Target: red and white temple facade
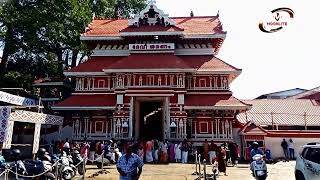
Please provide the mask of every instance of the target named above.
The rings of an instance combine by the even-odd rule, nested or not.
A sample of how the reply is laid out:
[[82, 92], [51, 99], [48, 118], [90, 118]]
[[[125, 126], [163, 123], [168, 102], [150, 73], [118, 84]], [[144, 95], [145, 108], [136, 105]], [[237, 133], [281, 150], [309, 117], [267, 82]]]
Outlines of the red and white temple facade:
[[92, 51], [90, 58], [85, 62], [70, 70], [64, 72], [65, 76], [75, 79], [76, 83], [75, 90], [72, 96], [55, 105], [53, 109], [64, 115], [66, 120], [73, 128], [72, 136], [73, 140], [114, 138], [131, 140], [143, 138], [167, 139], [174, 141], [186, 138], [192, 141], [199, 142], [205, 139], [221, 142], [233, 140], [233, 125], [239, 112], [247, 110], [250, 106], [233, 97], [228, 85], [241, 73], [241, 69], [236, 68], [216, 57], [226, 36], [219, 19], [219, 15], [202, 17], [170, 17], [161, 10], [151, 1], [144, 10], [137, 14], [131, 19], [95, 19], [91, 22], [86, 31], [81, 37], [82, 42], [86, 43]]

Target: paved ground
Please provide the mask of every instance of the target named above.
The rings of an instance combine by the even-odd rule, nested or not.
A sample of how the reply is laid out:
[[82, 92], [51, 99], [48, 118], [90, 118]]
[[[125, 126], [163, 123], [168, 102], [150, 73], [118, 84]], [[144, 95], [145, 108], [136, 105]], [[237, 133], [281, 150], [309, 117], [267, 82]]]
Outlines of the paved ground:
[[[145, 165], [143, 171], [142, 175], [140, 179], [143, 180], [186, 180], [184, 179], [192, 180], [196, 179], [197, 176], [190, 175], [195, 171], [194, 165], [190, 164], [174, 164], [176, 163], [168, 165], [148, 165], [150, 164]], [[272, 165], [268, 165], [268, 169], [269, 175], [267, 179], [270, 180], [294, 180], [294, 169], [295, 161], [289, 162], [280, 162]], [[220, 175], [218, 179], [223, 180], [253, 180], [253, 177], [251, 175], [248, 164], [242, 164], [235, 167], [229, 167], [227, 170], [229, 176]], [[113, 179], [118, 180], [119, 178], [118, 174], [116, 170], [115, 166], [109, 166], [104, 168], [110, 172], [109, 174], [100, 175], [93, 178], [87, 178], [94, 173], [98, 171], [95, 166], [88, 166], [88, 170], [86, 174], [86, 180], [94, 180], [92, 179], [98, 180], [102, 179], [113, 180]]]

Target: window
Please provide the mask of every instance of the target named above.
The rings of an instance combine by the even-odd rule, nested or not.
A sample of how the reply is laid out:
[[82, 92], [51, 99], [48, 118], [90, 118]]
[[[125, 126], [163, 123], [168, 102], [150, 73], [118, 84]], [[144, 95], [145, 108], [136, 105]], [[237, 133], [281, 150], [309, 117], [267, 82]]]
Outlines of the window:
[[98, 88], [105, 88], [105, 80], [98, 80]]
[[178, 104], [184, 104], [184, 94], [178, 94]]
[[310, 161], [314, 163], [320, 164], [320, 148], [309, 148], [306, 153], [305, 158], [305, 159]]
[[117, 103], [118, 105], [122, 105], [123, 103], [123, 94], [118, 94], [117, 97]]
[[208, 133], [208, 122], [199, 122], [199, 133]]
[[104, 125], [103, 121], [96, 121], [95, 124], [95, 133], [103, 133], [103, 123]]

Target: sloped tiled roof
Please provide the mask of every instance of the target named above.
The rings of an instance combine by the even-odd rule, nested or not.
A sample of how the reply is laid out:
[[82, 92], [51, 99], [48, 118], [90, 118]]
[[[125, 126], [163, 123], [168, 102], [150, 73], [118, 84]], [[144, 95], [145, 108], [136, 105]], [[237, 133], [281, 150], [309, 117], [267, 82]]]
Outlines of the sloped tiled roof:
[[311, 98], [307, 98], [309, 97], [315, 94], [316, 94], [320, 93], [320, 86], [318, 87], [317, 87], [313, 89], [303, 92], [293, 96], [288, 97], [287, 99], [313, 99]]
[[97, 94], [95, 95], [73, 95], [69, 97], [63, 101], [53, 106], [56, 107], [91, 107], [89, 106], [96, 107], [108, 107], [106, 106], [114, 107], [116, 104], [116, 97], [115, 95]]
[[149, 27], [145, 26], [137, 27], [128, 27], [128, 19], [95, 19], [89, 24], [88, 31], [81, 35], [83, 36], [120, 36], [120, 32], [139, 32], [162, 31], [183, 31], [187, 35], [196, 35], [200, 34], [203, 35], [207, 34], [224, 33], [220, 28], [221, 24], [218, 16], [201, 16], [197, 17], [173, 17], [170, 18], [176, 22], [176, 26], [171, 26], [167, 27], [157, 26]]
[[106, 69], [190, 69], [190, 68], [180, 57], [176, 56], [173, 54], [134, 54], [127, 57], [125, 57], [107, 67]]
[[68, 72], [101, 72], [105, 69], [193, 69], [200, 72], [225, 72], [240, 72], [241, 69], [236, 68], [217, 58], [211, 55], [203, 56], [176, 56], [173, 54], [135, 54], [125, 57], [93, 57], [85, 62], [67, 71]]
[[242, 123], [247, 123], [249, 120], [257, 124], [268, 125], [276, 124], [281, 125], [297, 125], [304, 126], [305, 122], [305, 116], [306, 120], [308, 126], [317, 125], [317, 127], [320, 123], [320, 107], [318, 103], [314, 100], [302, 99], [263, 99], [259, 100], [245, 100], [244, 103], [252, 104], [252, 108], [249, 111], [241, 113], [236, 118]]
[[67, 71], [68, 72], [102, 72], [102, 70], [106, 68], [112, 64], [123, 58], [124, 57], [113, 56], [111, 57], [92, 57], [83, 63], [82, 63], [75, 67]]
[[241, 71], [241, 69], [239, 69], [233, 66], [214, 56], [208, 55], [203, 55], [201, 56], [184, 56], [183, 58], [186, 63], [191, 67], [197, 69], [197, 71]]
[[222, 94], [212, 95], [199, 94], [195, 95], [186, 95], [185, 98], [185, 106], [204, 106], [216, 108], [223, 107], [244, 108], [248, 108], [251, 106], [250, 105], [239, 100], [229, 94], [221, 95]]

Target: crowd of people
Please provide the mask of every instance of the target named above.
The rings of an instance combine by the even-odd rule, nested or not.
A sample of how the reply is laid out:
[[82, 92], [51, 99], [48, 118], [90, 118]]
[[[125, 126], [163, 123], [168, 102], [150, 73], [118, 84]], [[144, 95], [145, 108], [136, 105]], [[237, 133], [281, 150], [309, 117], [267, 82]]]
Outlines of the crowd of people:
[[[114, 152], [116, 151], [122, 154], [126, 154], [128, 147], [130, 146], [133, 153], [137, 155], [145, 163], [164, 164], [173, 162], [178, 163], [188, 163], [192, 157], [194, 163], [195, 153], [201, 154], [202, 160], [205, 159], [209, 164], [218, 163], [219, 172], [224, 172], [226, 176], [226, 167], [229, 160], [234, 166], [239, 156], [238, 147], [237, 143], [221, 143], [216, 145], [214, 141], [208, 142], [206, 138], [202, 146], [194, 146], [192, 142], [188, 142], [186, 139], [181, 142], [170, 142], [166, 140], [149, 139], [145, 141], [144, 140], [140, 140], [133, 142], [129, 142], [122, 140], [111, 139], [104, 141], [90, 141], [92, 142], [85, 141], [81, 143], [71, 142], [67, 139], [64, 141], [59, 141], [47, 143], [49, 153], [58, 154], [64, 151], [68, 152], [72, 149], [77, 149], [83, 157], [87, 157], [89, 163], [94, 161], [97, 157], [103, 153]], [[118, 158], [114, 157], [112, 160], [116, 162]]]

